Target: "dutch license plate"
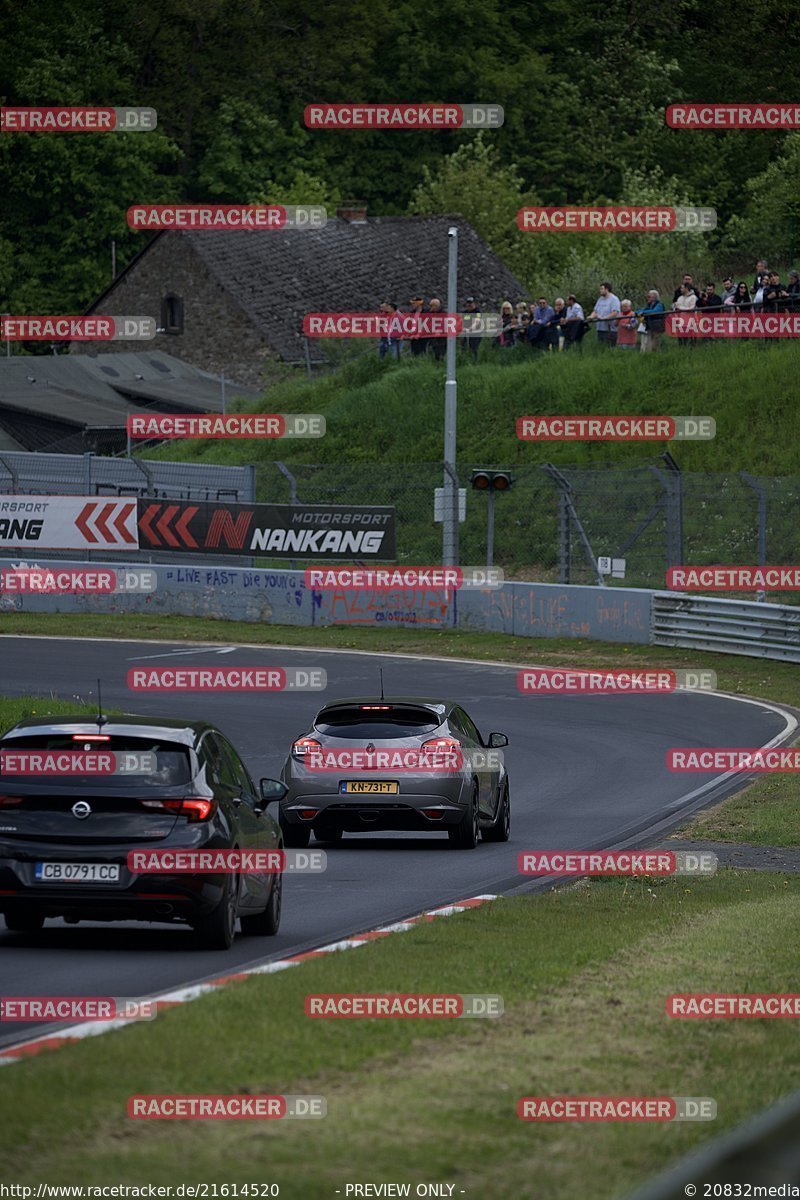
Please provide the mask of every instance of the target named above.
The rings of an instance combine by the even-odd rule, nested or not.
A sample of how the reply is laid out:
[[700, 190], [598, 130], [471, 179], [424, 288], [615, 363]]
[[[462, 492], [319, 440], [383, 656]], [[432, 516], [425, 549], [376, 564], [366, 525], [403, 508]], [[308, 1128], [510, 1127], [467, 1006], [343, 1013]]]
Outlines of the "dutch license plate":
[[37, 881], [44, 882], [73, 883], [119, 883], [120, 869], [119, 864], [64, 862], [38, 862], [35, 866], [35, 877]]
[[347, 794], [373, 795], [378, 794], [399, 794], [399, 783], [395, 781], [370, 781], [345, 781], [340, 783], [340, 793]]

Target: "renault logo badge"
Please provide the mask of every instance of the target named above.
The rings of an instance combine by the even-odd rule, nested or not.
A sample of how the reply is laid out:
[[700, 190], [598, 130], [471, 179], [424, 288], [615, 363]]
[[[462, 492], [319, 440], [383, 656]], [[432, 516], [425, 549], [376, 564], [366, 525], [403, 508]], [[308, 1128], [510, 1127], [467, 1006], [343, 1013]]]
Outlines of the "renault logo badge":
[[74, 804], [71, 810], [73, 814], [77, 819], [82, 820], [88, 818], [91, 814], [92, 810], [88, 802], [81, 800]]

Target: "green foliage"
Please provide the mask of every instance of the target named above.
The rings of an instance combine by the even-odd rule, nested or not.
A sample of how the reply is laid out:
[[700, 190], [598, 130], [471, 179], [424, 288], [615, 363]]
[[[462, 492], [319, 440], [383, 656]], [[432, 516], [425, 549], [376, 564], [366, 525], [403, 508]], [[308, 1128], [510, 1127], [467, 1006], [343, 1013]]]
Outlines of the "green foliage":
[[[305, 0], [170, 0], [144, 8], [137, 0], [42, 0], [37, 5], [7, 4], [0, 18], [0, 98], [4, 104], [148, 105], [158, 110], [158, 131], [147, 134], [3, 135], [0, 139], [0, 306], [15, 311], [81, 310], [109, 280], [111, 238], [122, 267], [144, 243], [125, 226], [125, 211], [132, 202], [278, 200], [334, 206], [343, 198], [366, 203], [372, 213], [460, 211], [532, 290], [591, 293], [600, 274], [628, 293], [671, 281], [688, 262], [699, 276], [716, 263], [742, 271], [756, 253], [787, 259], [798, 252], [798, 136], [775, 133], [680, 133], [665, 127], [664, 105], [683, 98], [787, 100], [797, 91], [800, 26], [790, 8], [756, 0], [740, 11], [701, 0], [672, 0], [669, 5], [633, 6], [626, 0], [577, 7], [568, 0], [544, 0], [529, 14], [489, 0], [478, 9], [450, 0], [423, 8], [409, 0], [374, 0], [368, 17], [348, 0], [312, 4]], [[672, 197], [719, 210], [719, 230], [705, 239], [531, 235], [518, 232], [514, 218], [521, 204], [664, 202]], [[306, 129], [304, 107], [313, 100], [440, 100], [500, 103], [506, 124], [490, 132], [333, 132]]]

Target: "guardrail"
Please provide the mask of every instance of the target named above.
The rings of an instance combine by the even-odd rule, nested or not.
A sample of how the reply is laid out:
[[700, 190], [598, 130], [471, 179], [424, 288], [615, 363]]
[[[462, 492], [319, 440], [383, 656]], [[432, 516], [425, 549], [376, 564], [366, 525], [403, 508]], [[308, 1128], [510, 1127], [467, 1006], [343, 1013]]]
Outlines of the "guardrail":
[[[196, 616], [226, 620], [305, 626], [354, 625], [381, 628], [400, 625], [416, 629], [456, 629], [509, 634], [529, 638], [557, 638], [671, 646], [752, 656], [800, 663], [800, 607], [616, 587], [507, 582], [502, 587], [458, 590], [320, 591], [306, 586], [304, 572], [249, 567], [183, 558], [177, 563], [148, 563], [143, 556], [136, 561], [104, 562], [101, 566], [121, 571], [149, 566], [154, 574], [152, 590], [141, 592], [122, 590], [114, 594], [25, 594], [0, 591], [0, 612], [137, 613]], [[62, 570], [100, 565], [74, 559], [67, 561], [29, 555], [26, 564]], [[18, 556], [0, 557], [0, 568], [9, 568], [21, 560]]]
[[723, 652], [800, 663], [800, 607], [669, 592], [655, 592], [652, 599], [651, 616], [651, 644]]
[[[706, 1195], [721, 1196], [791, 1195], [790, 1188], [800, 1183], [800, 1090], [790, 1094], [777, 1104], [683, 1159], [672, 1169], [629, 1195], [627, 1200], [683, 1200], [687, 1196], [695, 1196], [700, 1200]], [[742, 1185], [739, 1193], [733, 1188], [735, 1184]], [[707, 1192], [704, 1185], [709, 1185], [711, 1190]]]

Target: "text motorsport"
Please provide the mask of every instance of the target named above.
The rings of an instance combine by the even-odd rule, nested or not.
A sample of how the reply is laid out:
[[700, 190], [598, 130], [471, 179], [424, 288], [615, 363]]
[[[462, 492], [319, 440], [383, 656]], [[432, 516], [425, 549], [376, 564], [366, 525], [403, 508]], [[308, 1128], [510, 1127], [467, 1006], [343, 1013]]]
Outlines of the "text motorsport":
[[685, 690], [716, 691], [717, 677], [713, 670], [671, 669], [655, 669], [647, 670], [619, 669], [586, 671], [560, 668], [524, 668], [517, 672], [517, 688], [520, 693], [548, 695], [572, 693], [610, 695], [668, 693]]
[[665, 315], [665, 331], [668, 336], [686, 338], [734, 339], [773, 338], [800, 338], [800, 313], [760, 312], [722, 313], [672, 312]]
[[350, 131], [368, 129], [431, 131], [465, 128], [500, 128], [504, 122], [504, 111], [501, 105], [485, 103], [458, 104], [452, 103], [387, 102], [361, 104], [318, 102], [307, 105], [304, 112], [304, 121], [307, 128], [313, 129]]
[[717, 228], [717, 214], [714, 208], [658, 206], [545, 207], [525, 206], [517, 212], [517, 226], [521, 231], [552, 233], [592, 232], [605, 233], [639, 233], [702, 232]]
[[688, 875], [695, 876], [716, 874], [719, 859], [713, 852], [679, 852], [660, 850], [632, 850], [628, 851], [602, 850], [543, 850], [521, 852], [518, 856], [518, 873], [531, 876], [679, 876]]
[[307, 588], [319, 591], [361, 590], [378, 591], [393, 591], [399, 589], [426, 591], [446, 591], [462, 589], [495, 589], [503, 586], [504, 576], [502, 569], [490, 567], [416, 567], [412, 566], [375, 568], [369, 567], [348, 566], [339, 568], [306, 568], [303, 579]]
[[242, 874], [261, 876], [288, 873], [319, 873], [327, 870], [327, 855], [325, 851], [245, 850], [234, 849], [194, 850], [148, 849], [127, 851], [126, 865], [130, 874], [207, 874], [211, 875]]
[[321, 1119], [327, 1115], [327, 1102], [322, 1095], [278, 1095], [256, 1094], [211, 1095], [207, 1094], [177, 1095], [150, 1094], [130, 1096], [127, 1105], [127, 1114], [129, 1118], [154, 1120], [241, 1119]]
[[583, 1096], [556, 1095], [523, 1097], [518, 1101], [517, 1116], [523, 1120], [537, 1122], [649, 1122], [702, 1121], [715, 1120], [717, 1113], [716, 1101], [709, 1097]]
[[138, 413], [127, 416], [127, 432], [132, 439], [156, 439], [253, 438], [258, 439], [281, 438], [321, 438], [326, 434], [326, 418], [319, 414], [235, 414], [211, 415], [204, 413], [175, 415], [171, 414]]
[[236, 691], [259, 692], [320, 691], [327, 688], [327, 674], [324, 668], [291, 668], [232, 666], [220, 667], [194, 666], [145, 668], [130, 668], [127, 674], [127, 689], [134, 691]]
[[326, 312], [307, 313], [303, 319], [303, 332], [307, 337], [322, 338], [389, 338], [402, 339], [463, 337], [472, 338], [486, 337], [493, 338], [502, 333], [502, 323], [499, 314], [436, 312], [432, 313], [404, 312], [398, 310], [393, 313], [355, 312]]
[[392, 561], [396, 555], [396, 510], [392, 506], [243, 504], [239, 503], [140, 500], [138, 523], [139, 549], [164, 549], [188, 551], [209, 550], [216, 555], [257, 554], [264, 557], [285, 558], [293, 554], [314, 560], [346, 559], [354, 555], [361, 559]]
[[85, 133], [122, 131], [131, 132], [147, 132], [155, 129], [157, 125], [157, 114], [154, 108], [112, 107], [94, 107], [17, 106], [0, 108], [0, 132], [8, 133], [77, 132]]
[[424, 994], [378, 993], [374, 994], [310, 994], [305, 997], [304, 1007], [305, 1015], [312, 1018], [343, 1019], [405, 1019], [500, 1018], [504, 1012], [504, 998], [497, 994]]
[[580, 416], [543, 415], [518, 417], [516, 424], [518, 440], [535, 441], [668, 441], [676, 440], [697, 441], [714, 439], [716, 435], [716, 423], [714, 418], [707, 416], [690, 417], [680, 416], [632, 416], [628, 415]]
[[102, 341], [129, 340], [152, 340], [157, 334], [157, 323], [154, 318], [145, 316], [112, 316], [108, 315], [86, 316], [58, 315], [18, 316], [9, 315], [0, 318], [0, 338], [6, 341]]
[[666, 763], [668, 770], [675, 772], [725, 772], [792, 773], [800, 771], [800, 746], [792, 747], [759, 747], [755, 748], [735, 747], [710, 747], [699, 749], [695, 747], [674, 747], [667, 750]]
[[137, 204], [127, 210], [127, 225], [134, 230], [164, 230], [189, 229], [193, 231], [272, 231], [286, 229], [322, 229], [327, 223], [327, 210], [320, 205], [299, 206], [239, 204]]
[[795, 565], [781, 566], [747, 566], [715, 564], [706, 566], [675, 566], [668, 569], [666, 575], [666, 585], [669, 590], [680, 591], [800, 591], [800, 566]]

